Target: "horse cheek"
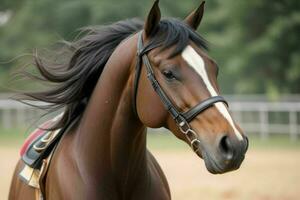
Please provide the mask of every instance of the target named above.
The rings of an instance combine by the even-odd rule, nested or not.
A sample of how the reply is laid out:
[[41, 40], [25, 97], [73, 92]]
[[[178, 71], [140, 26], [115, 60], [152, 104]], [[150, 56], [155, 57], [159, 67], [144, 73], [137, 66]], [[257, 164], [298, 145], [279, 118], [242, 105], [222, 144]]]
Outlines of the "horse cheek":
[[137, 109], [138, 115], [142, 123], [151, 128], [158, 128], [164, 126], [168, 117], [168, 113], [164, 107], [159, 97], [156, 93], [147, 79], [144, 70], [142, 70], [142, 72], [138, 90], [137, 99]]

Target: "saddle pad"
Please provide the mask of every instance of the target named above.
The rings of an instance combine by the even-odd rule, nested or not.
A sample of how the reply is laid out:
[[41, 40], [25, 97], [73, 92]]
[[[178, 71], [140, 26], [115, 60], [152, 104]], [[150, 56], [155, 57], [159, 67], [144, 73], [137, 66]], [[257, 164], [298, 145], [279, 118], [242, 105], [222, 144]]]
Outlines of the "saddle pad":
[[49, 126], [51, 121], [52, 120], [48, 121], [43, 124], [38, 128], [31, 133], [29, 135], [23, 144], [20, 150], [20, 156], [22, 157], [28, 149], [28, 148], [32, 142], [33, 143], [36, 140], [42, 136], [49, 131], [45, 130], [45, 129], [49, 128]]
[[54, 124], [61, 115], [59, 115], [59, 116], [44, 123], [29, 136], [24, 143], [20, 151], [20, 153], [21, 157], [25, 164], [29, 166], [34, 169], [39, 169], [42, 163], [43, 159], [47, 158], [47, 156], [51, 153], [60, 137], [63, 130], [54, 130], [56, 131], [46, 130], [49, 128]]

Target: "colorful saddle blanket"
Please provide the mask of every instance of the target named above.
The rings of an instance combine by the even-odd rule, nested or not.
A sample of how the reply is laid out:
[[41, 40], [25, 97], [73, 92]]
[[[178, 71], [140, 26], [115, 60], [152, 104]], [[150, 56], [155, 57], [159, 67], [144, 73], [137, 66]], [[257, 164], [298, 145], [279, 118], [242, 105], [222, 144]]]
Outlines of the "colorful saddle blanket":
[[48, 121], [42, 125], [31, 133], [27, 138], [23, 144], [20, 150], [20, 155], [22, 158], [28, 149], [30, 145], [31, 144], [36, 140], [44, 135], [48, 132], [47, 128], [49, 128], [49, 121]]
[[21, 157], [25, 164], [23, 169], [20, 171], [19, 176], [21, 180], [31, 187], [35, 189], [37, 199], [41, 200], [44, 199], [45, 190], [45, 186], [44, 181], [46, 177], [47, 171], [50, 164], [53, 153], [64, 132], [65, 132], [75, 124], [76, 124], [80, 117], [75, 118], [70, 124], [64, 128], [53, 131], [49, 130], [53, 124], [57, 123], [57, 120], [61, 118], [62, 114], [53, 119], [48, 121], [43, 124], [37, 129], [27, 138], [22, 147], [20, 151]]
[[30, 134], [28, 138], [25, 141], [20, 151], [20, 153], [21, 157], [25, 164], [35, 169], [36, 169], [40, 168], [43, 159], [49, 157], [47, 156], [51, 153], [62, 134], [62, 130], [54, 130], [56, 131], [47, 130], [57, 121], [58, 117], [55, 118], [50, 120], [41, 125], [40, 127]]

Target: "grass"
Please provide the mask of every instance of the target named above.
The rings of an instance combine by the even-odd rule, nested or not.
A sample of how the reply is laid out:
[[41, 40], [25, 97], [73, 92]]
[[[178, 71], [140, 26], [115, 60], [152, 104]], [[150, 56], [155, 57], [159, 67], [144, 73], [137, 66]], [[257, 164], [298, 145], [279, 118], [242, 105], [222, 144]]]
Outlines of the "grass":
[[[167, 131], [164, 131], [156, 133], [150, 132], [147, 139], [148, 141], [147, 145], [150, 149], [165, 150], [185, 150], [189, 149], [188, 145], [183, 142], [175, 137], [174, 135]], [[300, 138], [296, 141], [290, 141], [289, 136], [279, 135], [281, 136], [276, 135], [269, 138], [270, 139], [262, 140], [256, 136], [250, 136], [249, 139], [250, 143], [249, 148], [252, 149], [267, 149], [265, 150], [272, 149], [300, 149]], [[24, 128], [19, 128], [5, 129], [0, 127], [0, 146], [20, 146], [26, 138], [30, 132], [30, 131]]]
[[15, 128], [8, 129], [2, 128], [0, 128], [0, 145], [1, 147], [6, 146], [20, 146], [24, 141], [27, 137], [29, 133], [29, 131], [27, 131], [27, 129], [19, 127]]

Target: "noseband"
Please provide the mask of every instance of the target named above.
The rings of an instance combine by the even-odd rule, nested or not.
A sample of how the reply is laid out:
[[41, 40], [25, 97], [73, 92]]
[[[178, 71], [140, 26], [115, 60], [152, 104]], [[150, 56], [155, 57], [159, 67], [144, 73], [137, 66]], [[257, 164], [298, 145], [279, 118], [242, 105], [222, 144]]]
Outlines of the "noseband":
[[198, 104], [185, 112], [179, 112], [170, 100], [160, 85], [155, 76], [155, 74], [148, 58], [147, 53], [157, 47], [156, 46], [149, 48], [143, 46], [142, 30], [138, 35], [137, 50], [137, 56], [136, 73], [134, 83], [134, 92], [133, 105], [137, 115], [136, 104], [136, 100], [138, 87], [138, 83], [143, 63], [145, 65], [147, 73], [147, 77], [151, 84], [155, 92], [157, 93], [166, 109], [170, 114], [175, 121], [181, 132], [183, 133], [190, 143], [191, 146], [197, 154], [200, 149], [200, 141], [198, 138], [196, 133], [191, 128], [189, 124], [196, 116], [205, 110], [213, 105], [218, 102], [222, 102], [229, 106], [225, 99], [221, 96], [214, 96], [202, 101]]

